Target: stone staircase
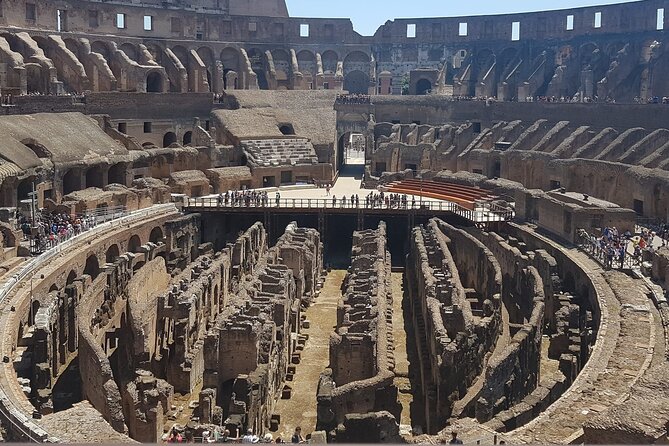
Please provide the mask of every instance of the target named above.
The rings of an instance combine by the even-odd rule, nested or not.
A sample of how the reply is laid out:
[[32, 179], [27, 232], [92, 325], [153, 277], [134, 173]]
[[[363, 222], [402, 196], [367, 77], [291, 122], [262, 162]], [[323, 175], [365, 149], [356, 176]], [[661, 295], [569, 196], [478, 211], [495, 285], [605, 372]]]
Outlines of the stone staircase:
[[309, 164], [318, 164], [318, 159], [313, 146], [309, 140], [296, 138], [294, 139], [280, 139], [250, 140], [242, 141], [242, 146], [247, 157], [249, 165], [257, 167], [266, 167], [291, 166]]

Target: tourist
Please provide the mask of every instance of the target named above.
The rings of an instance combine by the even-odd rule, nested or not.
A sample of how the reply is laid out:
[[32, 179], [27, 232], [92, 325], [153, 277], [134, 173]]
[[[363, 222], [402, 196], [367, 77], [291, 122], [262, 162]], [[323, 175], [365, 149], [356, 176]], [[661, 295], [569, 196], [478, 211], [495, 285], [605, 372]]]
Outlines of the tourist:
[[279, 207], [280, 205], [280, 199], [281, 197], [280, 192], [277, 191], [276, 194], [275, 203], [276, 201], [276, 206]]
[[452, 431], [451, 434], [452, 437], [450, 441], [449, 440], [449, 444], [463, 444], [463, 441], [458, 438], [458, 434], [456, 431]]
[[245, 444], [252, 443], [257, 443], [259, 442], [259, 438], [254, 434], [251, 428], [248, 428], [247, 431], [246, 436], [245, 434], [242, 438], [241, 443], [247, 443]]
[[291, 442], [295, 444], [302, 443], [306, 442], [305, 441], [304, 439], [301, 435], [301, 427], [297, 426], [291, 439]]
[[273, 443], [274, 441], [272, 434], [268, 433], [266, 433], [260, 442], [263, 443]]
[[330, 185], [331, 184], [327, 183], [325, 188], [326, 190], [326, 196], [329, 196], [330, 194]]

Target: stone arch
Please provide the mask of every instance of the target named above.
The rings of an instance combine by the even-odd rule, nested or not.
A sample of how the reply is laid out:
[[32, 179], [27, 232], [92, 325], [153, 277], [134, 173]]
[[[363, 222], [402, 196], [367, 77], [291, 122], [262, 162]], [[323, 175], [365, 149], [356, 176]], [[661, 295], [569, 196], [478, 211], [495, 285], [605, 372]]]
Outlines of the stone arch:
[[484, 69], [492, 63], [496, 58], [494, 53], [491, 49], [485, 48], [476, 52], [475, 58], [477, 67], [481, 70]]
[[94, 280], [97, 278], [100, 272], [99, 262], [97, 257], [95, 254], [90, 254], [87, 258], [85, 264], [84, 273], [90, 276]]
[[256, 75], [257, 76], [258, 86], [260, 89], [265, 90], [269, 89], [269, 85], [267, 80], [266, 69], [266, 56], [261, 50], [256, 48], [253, 48], [248, 51], [247, 55], [251, 64], [251, 68]]
[[22, 139], [21, 143], [28, 147], [38, 158], [45, 158], [50, 159], [52, 155], [50, 151], [43, 145], [39, 143], [39, 142], [32, 138]]
[[106, 263], [112, 263], [118, 258], [120, 254], [119, 252], [119, 248], [117, 244], [113, 244], [107, 249], [105, 257]]
[[130, 239], [129, 238], [127, 251], [133, 253], [137, 253], [142, 245], [139, 235], [135, 234]]
[[71, 38], [64, 38], [63, 40], [65, 44], [67, 49], [77, 56], [77, 58], [81, 59], [81, 44], [78, 40]]
[[416, 95], [426, 95], [430, 93], [432, 89], [432, 84], [430, 80], [428, 79], [423, 78], [423, 79], [418, 80], [416, 84]]
[[59, 288], [58, 288], [57, 284], [53, 283], [50, 287], [48, 292], [51, 293], [55, 291], [58, 291]]
[[120, 184], [126, 186], [127, 178], [127, 163], [118, 163], [113, 165], [109, 168], [108, 175], [108, 184]]
[[40, 93], [44, 94], [48, 93], [48, 89], [47, 85], [48, 81], [48, 76], [45, 75], [43, 68], [39, 64], [33, 63], [25, 63], [24, 66], [26, 70], [27, 85], [27, 89], [28, 93]]
[[180, 45], [178, 45], [171, 48], [172, 51], [177, 57], [185, 68], [188, 70], [189, 66], [189, 56], [188, 58], [189, 51], [184, 47]]
[[344, 78], [344, 89], [353, 94], [368, 94], [370, 81], [369, 75], [362, 71], [356, 70], [348, 73]]
[[133, 44], [127, 42], [120, 45], [119, 49], [125, 53], [130, 59], [136, 62], [139, 62], [139, 53], [138, 48]]
[[66, 286], [71, 284], [75, 281], [78, 276], [76, 272], [74, 270], [70, 270], [66, 279]]
[[238, 50], [234, 48], [230, 47], [226, 47], [221, 51], [220, 55], [220, 59], [223, 65], [224, 69], [233, 70], [239, 72], [240, 64], [239, 62], [240, 54]]
[[34, 176], [30, 176], [21, 180], [16, 187], [16, 191], [17, 203], [21, 202], [22, 200], [26, 200], [30, 199], [30, 195], [29, 195], [32, 191], [32, 185], [36, 178]]
[[163, 237], [164, 237], [162, 228], [159, 226], [155, 226], [152, 230], [149, 237], [149, 241], [156, 244], [162, 241]]
[[329, 74], [335, 74], [337, 69], [339, 58], [338, 54], [332, 50], [328, 50], [322, 53], [321, 57], [324, 73]]
[[147, 74], [146, 83], [146, 93], [162, 93], [164, 90], [165, 82], [162, 74], [158, 71], [152, 71]]
[[91, 44], [91, 51], [99, 54], [103, 56], [108, 63], [111, 62], [111, 52], [109, 46], [107, 42], [101, 41], [96, 41]]
[[104, 181], [104, 171], [102, 165], [95, 165], [86, 170], [86, 176], [86, 184], [85, 182], [86, 187], [95, 187], [102, 188], [105, 186]]
[[299, 69], [304, 75], [305, 71], [315, 75], [316, 58], [314, 53], [308, 50], [300, 50], [296, 55]]
[[361, 51], [354, 51], [346, 55], [344, 60], [344, 64], [349, 63], [358, 62], [369, 63], [371, 59], [369, 55]]
[[163, 138], [163, 147], [168, 147], [172, 144], [176, 143], [177, 141], [177, 137], [175, 133], [173, 132], [166, 132]]
[[65, 174], [62, 181], [63, 185], [63, 196], [73, 192], [77, 191], [81, 189], [81, 177], [80, 173], [78, 169], [69, 169]]
[[183, 140], [183, 145], [186, 146], [191, 144], [192, 142], [192, 136], [193, 132], [192, 131], [188, 131], [184, 133]]
[[272, 51], [272, 56], [274, 61], [274, 65], [276, 72], [276, 80], [280, 82], [283, 81], [287, 81], [291, 77], [292, 73], [291, 61], [291, 57], [288, 51], [281, 49], [276, 49]]
[[146, 43], [144, 44], [154, 61], [160, 65], [162, 65], [163, 55], [164, 51], [163, 49], [159, 44], [155, 43]]

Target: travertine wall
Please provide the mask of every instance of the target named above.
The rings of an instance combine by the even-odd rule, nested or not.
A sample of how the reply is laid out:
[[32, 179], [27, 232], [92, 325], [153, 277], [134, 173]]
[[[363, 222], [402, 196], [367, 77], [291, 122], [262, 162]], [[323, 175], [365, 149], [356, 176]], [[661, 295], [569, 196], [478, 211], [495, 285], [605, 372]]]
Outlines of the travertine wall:
[[337, 327], [330, 340], [330, 366], [321, 376], [318, 388], [318, 415], [317, 428], [329, 432], [353, 414], [366, 414], [372, 412], [387, 411], [397, 419], [401, 409], [397, 400], [397, 389], [393, 384], [395, 362], [393, 350], [392, 321], [393, 296], [390, 283], [391, 261], [387, 246], [386, 223], [380, 222], [378, 229], [354, 232], [351, 265], [342, 285], [342, 296], [337, 309]]
[[415, 334], [419, 356], [421, 387], [423, 391], [419, 401], [425, 406], [426, 430], [431, 433], [439, 430], [450, 415], [456, 401], [466, 396], [469, 387], [483, 370], [487, 353], [493, 349], [500, 331], [502, 274], [498, 263], [488, 249], [480, 241], [463, 231], [434, 218], [427, 227], [414, 228], [411, 241], [411, 250], [407, 260], [407, 279], [414, 326], [418, 328]]

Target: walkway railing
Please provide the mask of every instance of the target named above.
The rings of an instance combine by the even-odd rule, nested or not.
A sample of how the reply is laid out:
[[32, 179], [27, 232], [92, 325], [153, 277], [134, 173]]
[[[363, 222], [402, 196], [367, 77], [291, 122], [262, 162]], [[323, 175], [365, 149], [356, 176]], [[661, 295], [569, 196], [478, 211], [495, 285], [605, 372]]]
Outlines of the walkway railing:
[[345, 201], [340, 198], [335, 199], [289, 198], [272, 198], [265, 200], [240, 200], [234, 201], [222, 199], [218, 197], [202, 197], [188, 199], [188, 208], [243, 209], [256, 209], [260, 210], [277, 209], [316, 210], [380, 210], [415, 211], [441, 213], [452, 213], [474, 222], [484, 222], [507, 221], [514, 219], [514, 214], [512, 210], [489, 204], [471, 210], [452, 202], [442, 201], [408, 201], [407, 203], [365, 202], [361, 200], [354, 203], [349, 198]]
[[[54, 259], [61, 253], [72, 249], [76, 244], [96, 239], [100, 234], [104, 234], [126, 225], [142, 221], [146, 219], [178, 211], [173, 203], [155, 206], [130, 213], [123, 216], [98, 225], [90, 230], [77, 235], [25, 263], [9, 280], [0, 286], [0, 303], [4, 303], [10, 294], [19, 283], [30, 275], [35, 273]], [[38, 443], [48, 441], [48, 433], [17, 408], [0, 385], [0, 418], [8, 425], [20, 432], [28, 441]]]
[[606, 269], [613, 269], [628, 270], [640, 267], [643, 256], [636, 256], [628, 250], [631, 241], [627, 240], [622, 240], [624, 246], [622, 253], [618, 252], [617, 255], [607, 248], [603, 248], [597, 241], [593, 240], [589, 234], [585, 230], [580, 230], [578, 236], [577, 244], [579, 248], [600, 264]]

